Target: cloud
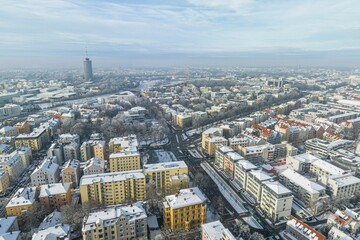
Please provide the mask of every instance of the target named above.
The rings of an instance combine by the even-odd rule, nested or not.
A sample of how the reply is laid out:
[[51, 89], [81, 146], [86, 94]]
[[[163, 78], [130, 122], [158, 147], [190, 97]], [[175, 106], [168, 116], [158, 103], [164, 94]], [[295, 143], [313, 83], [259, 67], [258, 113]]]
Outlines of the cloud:
[[197, 6], [226, 9], [230, 10], [238, 14], [243, 14], [249, 11], [249, 7], [255, 2], [252, 0], [186, 0], [190, 3]]

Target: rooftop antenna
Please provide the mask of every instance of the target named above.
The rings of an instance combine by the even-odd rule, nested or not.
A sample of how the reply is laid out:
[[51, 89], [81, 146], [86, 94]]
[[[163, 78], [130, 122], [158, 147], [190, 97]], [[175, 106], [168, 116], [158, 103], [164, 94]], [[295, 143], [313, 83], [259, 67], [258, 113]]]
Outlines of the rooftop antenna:
[[87, 47], [86, 45], [85, 52], [85, 57], [88, 58], [88, 54]]

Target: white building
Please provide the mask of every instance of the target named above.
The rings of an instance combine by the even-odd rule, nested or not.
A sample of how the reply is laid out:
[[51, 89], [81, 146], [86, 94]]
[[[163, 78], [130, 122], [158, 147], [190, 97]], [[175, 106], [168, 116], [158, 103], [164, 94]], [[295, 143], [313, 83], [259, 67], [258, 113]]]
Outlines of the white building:
[[84, 240], [101, 239], [114, 239], [123, 240], [132, 239], [147, 240], [147, 216], [145, 211], [141, 203], [138, 202], [130, 205], [119, 205], [105, 209], [105, 210], [90, 213], [88, 217], [84, 219], [84, 222], [82, 230], [83, 238]]
[[274, 222], [281, 220], [283, 220], [291, 215], [292, 204], [293, 200], [293, 196], [292, 192], [277, 181], [267, 181], [263, 183], [262, 188], [260, 207], [267, 216]]
[[85, 176], [86, 175], [93, 175], [100, 174], [105, 172], [105, 162], [103, 159], [99, 158], [90, 158], [86, 163], [86, 165], [83, 170]]
[[272, 177], [265, 172], [261, 170], [253, 170], [249, 172], [248, 172], [247, 176], [246, 187], [246, 191], [252, 195], [258, 203], [259, 202], [261, 201], [262, 188], [262, 184], [266, 181], [268, 181], [272, 179]]
[[71, 240], [71, 226], [67, 224], [60, 224], [38, 231], [38, 232], [33, 234], [32, 239], [33, 240], [55, 240], [59, 239], [64, 240]]
[[58, 183], [60, 180], [60, 176], [59, 165], [55, 163], [55, 159], [56, 157], [51, 158], [53, 159], [45, 158], [43, 161], [40, 166], [36, 167], [36, 168], [31, 175], [31, 180], [32, 186], [36, 186], [54, 183]]
[[236, 183], [240, 185], [240, 187], [245, 188], [245, 187], [247, 183], [247, 173], [258, 168], [257, 166], [246, 160], [241, 160], [243, 161], [238, 161], [235, 165], [235, 169], [234, 180]]
[[344, 175], [334, 175], [327, 178], [327, 188], [330, 194], [333, 199], [348, 199], [354, 196], [355, 193], [359, 193], [360, 191], [360, 179], [350, 174], [346, 174]]
[[236, 239], [230, 231], [226, 228], [223, 225], [220, 221], [215, 221], [213, 222], [212, 222], [201, 225], [202, 231], [202, 240], [234, 240]]

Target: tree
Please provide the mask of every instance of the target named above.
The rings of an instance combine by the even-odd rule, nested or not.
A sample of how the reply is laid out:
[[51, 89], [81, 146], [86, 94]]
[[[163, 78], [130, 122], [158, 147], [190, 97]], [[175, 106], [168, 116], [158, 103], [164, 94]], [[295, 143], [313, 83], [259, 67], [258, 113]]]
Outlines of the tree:
[[82, 206], [80, 205], [73, 206], [71, 205], [66, 205], [62, 206], [60, 210], [62, 219], [61, 218], [62, 223], [71, 225], [75, 231], [77, 231], [81, 230], [81, 228], [84, 217], [87, 217], [90, 211], [90, 206], [86, 204]]
[[234, 228], [237, 233], [238, 231], [238, 237], [248, 238], [250, 233], [250, 227], [246, 224], [245, 224], [241, 221], [236, 219], [235, 221], [235, 225]]

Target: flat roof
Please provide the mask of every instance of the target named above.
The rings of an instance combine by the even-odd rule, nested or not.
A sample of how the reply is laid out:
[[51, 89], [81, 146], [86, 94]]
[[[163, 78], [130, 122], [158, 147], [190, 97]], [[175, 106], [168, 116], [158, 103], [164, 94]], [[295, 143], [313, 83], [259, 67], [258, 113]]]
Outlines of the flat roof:
[[80, 185], [87, 185], [92, 184], [98, 182], [107, 182], [120, 181], [124, 181], [129, 178], [140, 179], [145, 178], [145, 176], [142, 172], [142, 170], [136, 170], [132, 171], [116, 172], [108, 173], [104, 173], [92, 175], [83, 175], [80, 181]]
[[312, 165], [317, 166], [315, 167], [319, 168], [328, 173], [331, 175], [342, 175], [348, 172], [332, 164], [320, 159], [317, 160], [313, 162], [312, 161]]
[[160, 171], [176, 169], [184, 168], [188, 168], [185, 162], [183, 161], [176, 161], [172, 162], [159, 163], [151, 164], [145, 164], [144, 167], [144, 172]]
[[325, 190], [325, 187], [322, 186], [310, 180], [298, 173], [291, 169], [288, 169], [286, 170], [279, 175], [282, 176], [283, 176], [290, 180], [290, 181], [295, 183], [299, 186], [304, 189], [308, 192], [313, 193], [317, 193]]
[[292, 194], [292, 191], [287, 188], [284, 186], [278, 181], [266, 181], [262, 183], [274, 192], [279, 195], [286, 194]]

